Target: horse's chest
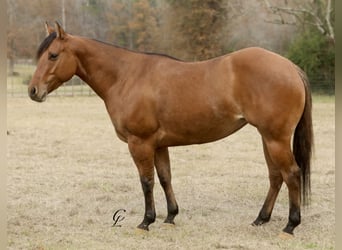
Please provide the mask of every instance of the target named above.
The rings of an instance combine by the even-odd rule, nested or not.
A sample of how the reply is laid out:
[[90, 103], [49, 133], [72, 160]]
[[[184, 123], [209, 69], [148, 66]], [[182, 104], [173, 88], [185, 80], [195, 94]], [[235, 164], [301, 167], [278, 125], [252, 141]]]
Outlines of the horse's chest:
[[155, 115], [150, 108], [146, 107], [137, 105], [134, 109], [127, 109], [120, 112], [119, 114], [112, 118], [113, 124], [115, 128], [117, 134], [120, 139], [126, 141], [129, 136], [147, 137], [155, 133], [158, 129], [159, 125]]

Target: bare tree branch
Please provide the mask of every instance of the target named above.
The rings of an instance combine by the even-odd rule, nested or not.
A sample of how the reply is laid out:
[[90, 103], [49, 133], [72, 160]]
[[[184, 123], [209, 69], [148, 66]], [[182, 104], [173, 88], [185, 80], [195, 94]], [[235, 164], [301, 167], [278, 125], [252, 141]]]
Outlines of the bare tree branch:
[[[281, 20], [271, 21], [267, 21], [270, 22], [280, 24], [292, 24], [290, 25], [296, 24], [299, 20], [299, 22], [309, 24], [315, 26], [319, 32], [323, 35], [328, 37], [335, 43], [334, 29], [331, 23], [331, 15], [332, 9], [331, 4], [331, 0], [327, 0], [327, 5], [326, 10], [320, 10], [326, 13], [324, 17], [319, 14], [319, 10], [314, 10], [314, 8], [311, 9], [302, 7], [295, 8], [289, 7], [280, 7], [271, 5], [268, 0], [264, 0], [266, 7], [274, 14], [278, 16]], [[283, 14], [289, 15], [294, 17], [295, 21], [289, 21], [285, 20]], [[308, 15], [312, 21], [304, 17], [304, 15]], [[312, 3], [313, 6], [316, 3]]]
[[326, 12], [326, 20], [329, 32], [329, 34], [333, 42], [335, 42], [335, 39], [334, 30], [331, 23], [331, 14], [332, 10], [331, 5], [331, 0], [328, 0], [328, 2]]

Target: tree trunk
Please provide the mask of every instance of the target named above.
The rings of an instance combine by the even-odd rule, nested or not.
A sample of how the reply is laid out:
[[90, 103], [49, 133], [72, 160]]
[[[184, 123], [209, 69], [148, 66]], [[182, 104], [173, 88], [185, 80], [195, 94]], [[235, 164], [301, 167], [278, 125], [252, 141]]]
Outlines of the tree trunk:
[[9, 62], [9, 66], [7, 70], [8, 70], [7, 74], [10, 76], [13, 76], [14, 74], [14, 62], [15, 62], [13, 57], [11, 56], [12, 57], [8, 58]]

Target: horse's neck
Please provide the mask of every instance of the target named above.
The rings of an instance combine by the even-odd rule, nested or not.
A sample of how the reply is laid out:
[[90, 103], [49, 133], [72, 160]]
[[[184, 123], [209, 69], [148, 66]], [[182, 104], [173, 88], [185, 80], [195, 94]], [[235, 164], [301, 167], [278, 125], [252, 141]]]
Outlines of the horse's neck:
[[93, 40], [82, 38], [78, 38], [77, 45], [75, 44], [76, 55], [78, 59], [78, 68], [76, 74], [92, 88], [104, 101], [112, 87], [119, 84], [122, 76], [129, 74], [127, 71], [130, 66], [134, 63], [137, 54], [124, 49], [113, 46]]

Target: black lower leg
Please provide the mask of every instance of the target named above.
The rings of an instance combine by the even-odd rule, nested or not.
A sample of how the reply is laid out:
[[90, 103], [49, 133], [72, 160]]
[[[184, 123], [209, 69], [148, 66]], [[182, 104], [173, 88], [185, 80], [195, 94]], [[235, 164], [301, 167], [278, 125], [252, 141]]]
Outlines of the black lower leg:
[[164, 223], [175, 224], [174, 221], [175, 216], [177, 215], [179, 211], [178, 209], [178, 205], [176, 203], [175, 205], [168, 202], [168, 213], [167, 217], [164, 222]]
[[293, 234], [294, 229], [299, 225], [301, 221], [300, 206], [300, 171], [298, 167], [296, 167], [288, 174], [286, 183], [288, 187], [289, 193], [289, 213], [288, 222], [286, 226], [283, 230], [285, 232], [291, 234]]
[[293, 205], [291, 205], [290, 209], [289, 218], [288, 222], [286, 226], [283, 230], [285, 232], [291, 234], [293, 234], [294, 229], [300, 224], [301, 220], [300, 208]]
[[150, 212], [146, 212], [144, 216], [144, 218], [141, 224], [138, 225], [138, 228], [148, 231], [149, 229], [149, 225], [153, 223], [155, 221], [156, 215], [154, 211], [152, 213], [152, 211]]
[[267, 210], [265, 206], [266, 205], [264, 205], [259, 213], [257, 218], [256, 219], [252, 224], [254, 226], [258, 226], [268, 222], [270, 220], [271, 216], [271, 214], [267, 212]]
[[174, 224], [174, 219], [175, 217], [178, 213], [178, 207], [173, 190], [171, 182], [171, 176], [170, 163], [168, 149], [166, 148], [161, 148], [156, 151], [155, 160], [155, 164], [157, 171], [160, 183], [163, 188], [165, 195], [167, 203], [167, 213], [168, 213], [166, 218], [164, 221], [164, 223]]
[[153, 190], [154, 180], [143, 177], [142, 176], [141, 181], [142, 187], [145, 199], [145, 211], [144, 218], [142, 222], [138, 227], [138, 228], [146, 230], [149, 230], [149, 225], [155, 221], [156, 215], [154, 205], [153, 194]]

